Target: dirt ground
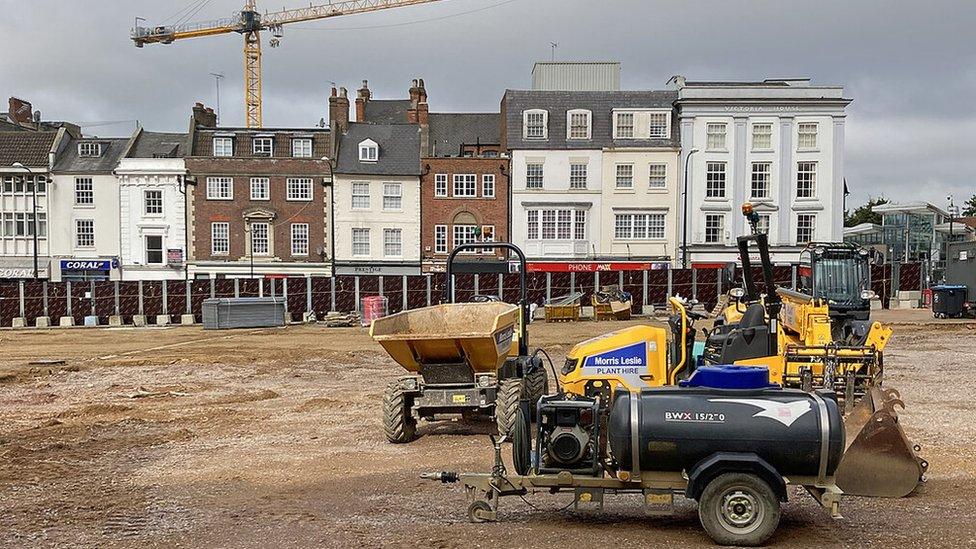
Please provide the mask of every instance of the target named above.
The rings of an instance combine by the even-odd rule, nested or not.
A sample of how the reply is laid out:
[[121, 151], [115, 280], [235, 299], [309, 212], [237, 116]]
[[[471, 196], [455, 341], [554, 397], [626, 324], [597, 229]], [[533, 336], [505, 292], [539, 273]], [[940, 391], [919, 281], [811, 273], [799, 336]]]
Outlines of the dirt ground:
[[[421, 471], [487, 471], [492, 461], [487, 437], [491, 423], [446, 421], [422, 425], [422, 438], [408, 445], [388, 444], [382, 434], [379, 411], [382, 390], [401, 370], [362, 329], [327, 329], [316, 325], [206, 333], [198, 328], [89, 329], [0, 332], [0, 546], [190, 547], [205, 546], [254, 547], [594, 547], [607, 545], [711, 546], [698, 523], [694, 502], [679, 500], [674, 516], [647, 518], [632, 498], [608, 499], [609, 511], [599, 516], [562, 511], [570, 496], [531, 495], [532, 508], [516, 498], [503, 500], [498, 524], [469, 524], [462, 489], [418, 479]], [[797, 492], [786, 506], [773, 545], [976, 547], [976, 429], [973, 393], [976, 388], [976, 326], [971, 323], [933, 323], [923, 314], [885, 313], [885, 320], [899, 323], [886, 355], [887, 385], [900, 389], [909, 408], [901, 413], [902, 424], [930, 463], [928, 481], [914, 496], [899, 500], [845, 498], [842, 520], [833, 520], [807, 495]], [[626, 325], [622, 323], [539, 324], [531, 325], [531, 345], [547, 348], [558, 365], [574, 342]]]

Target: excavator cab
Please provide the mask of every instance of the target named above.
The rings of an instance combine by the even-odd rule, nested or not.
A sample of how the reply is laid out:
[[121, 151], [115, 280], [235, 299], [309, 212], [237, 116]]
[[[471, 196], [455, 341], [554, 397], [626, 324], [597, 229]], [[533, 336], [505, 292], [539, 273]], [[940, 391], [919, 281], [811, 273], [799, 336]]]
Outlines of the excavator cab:
[[835, 340], [855, 344], [862, 342], [870, 326], [871, 301], [876, 295], [871, 289], [871, 265], [875, 260], [870, 251], [854, 244], [838, 242], [810, 242], [801, 253], [798, 270], [797, 291], [828, 304], [830, 319]]

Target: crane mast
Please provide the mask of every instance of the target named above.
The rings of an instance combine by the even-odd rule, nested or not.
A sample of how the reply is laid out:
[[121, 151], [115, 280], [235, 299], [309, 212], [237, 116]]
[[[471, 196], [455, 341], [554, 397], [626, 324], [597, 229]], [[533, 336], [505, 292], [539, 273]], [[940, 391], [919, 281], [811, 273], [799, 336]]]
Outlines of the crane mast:
[[234, 33], [242, 34], [244, 41], [243, 53], [244, 61], [245, 111], [247, 127], [262, 127], [262, 68], [261, 31], [268, 30], [274, 37], [270, 45], [276, 46], [282, 35], [283, 25], [412, 5], [436, 2], [440, 0], [351, 0], [261, 14], [257, 11], [256, 0], [247, 0], [240, 13], [232, 17], [170, 26], [134, 26], [130, 36], [137, 47], [156, 43], [169, 44], [179, 40]]

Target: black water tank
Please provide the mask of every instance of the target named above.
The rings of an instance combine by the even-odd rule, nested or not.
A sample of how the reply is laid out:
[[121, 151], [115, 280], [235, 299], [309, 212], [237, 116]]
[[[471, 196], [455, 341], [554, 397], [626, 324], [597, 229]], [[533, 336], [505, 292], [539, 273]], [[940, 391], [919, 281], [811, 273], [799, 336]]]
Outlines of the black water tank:
[[[841, 414], [833, 393], [818, 393], [819, 398], [803, 391], [788, 389], [733, 390], [667, 387], [644, 389], [639, 395], [640, 470], [678, 471], [689, 470], [701, 460], [717, 452], [749, 452], [758, 455], [783, 475], [818, 476], [822, 442], [821, 410], [826, 410], [828, 447], [827, 474], [833, 474], [844, 451], [844, 432]], [[615, 395], [608, 430], [611, 451], [621, 469], [632, 470], [631, 433], [631, 393], [620, 390]]]

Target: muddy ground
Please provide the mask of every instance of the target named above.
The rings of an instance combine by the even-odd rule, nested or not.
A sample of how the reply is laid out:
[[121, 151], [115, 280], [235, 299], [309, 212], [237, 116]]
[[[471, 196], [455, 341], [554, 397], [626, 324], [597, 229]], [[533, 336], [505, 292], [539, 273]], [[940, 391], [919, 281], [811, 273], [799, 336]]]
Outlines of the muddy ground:
[[[516, 499], [504, 500], [499, 524], [469, 524], [462, 489], [419, 480], [421, 471], [488, 469], [491, 459], [487, 437], [492, 424], [449, 421], [422, 425], [422, 438], [408, 445], [389, 445], [382, 435], [379, 413], [382, 389], [401, 370], [363, 330], [299, 326], [280, 329], [205, 332], [198, 328], [1, 331], [0, 340], [0, 546], [188, 547], [193, 546], [264, 547], [318, 546], [327, 547], [580, 547], [652, 545], [711, 546], [701, 529], [693, 502], [680, 499], [673, 517], [645, 518], [633, 498], [614, 498], [603, 516], [559, 511], [569, 496], [530, 495], [531, 507]], [[901, 321], [886, 354], [887, 385], [899, 388], [908, 406], [900, 420], [930, 463], [928, 481], [915, 496], [899, 500], [846, 498], [843, 520], [832, 520], [806, 494], [795, 494], [787, 505], [773, 545], [976, 547], [976, 403], [976, 328], [971, 324], [931, 324], [924, 315], [888, 314], [886, 320]], [[532, 324], [531, 345], [547, 347], [558, 365], [573, 342], [625, 325], [624, 323]]]

